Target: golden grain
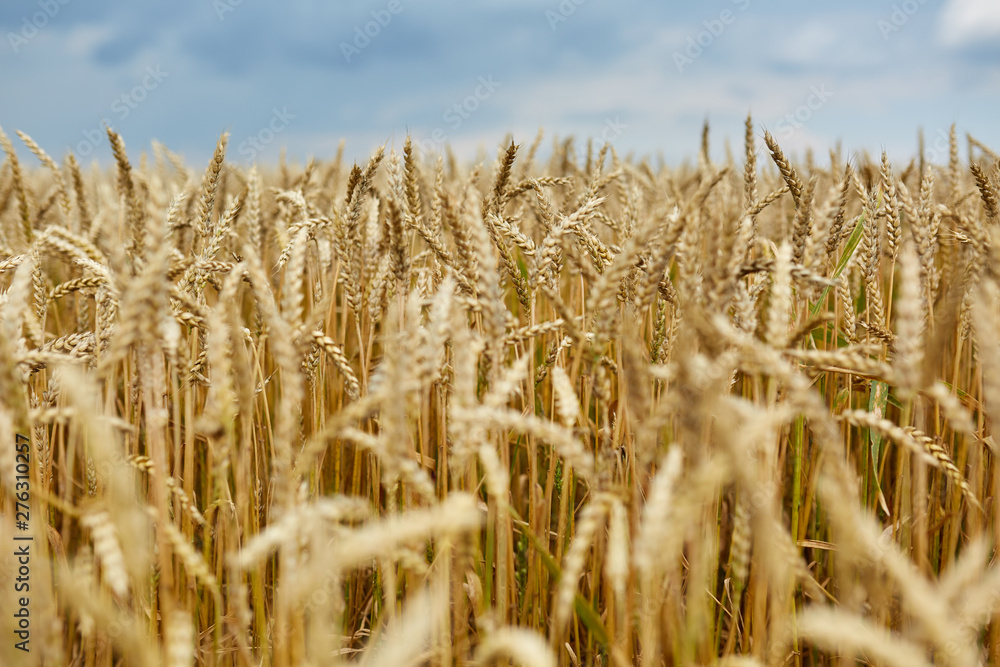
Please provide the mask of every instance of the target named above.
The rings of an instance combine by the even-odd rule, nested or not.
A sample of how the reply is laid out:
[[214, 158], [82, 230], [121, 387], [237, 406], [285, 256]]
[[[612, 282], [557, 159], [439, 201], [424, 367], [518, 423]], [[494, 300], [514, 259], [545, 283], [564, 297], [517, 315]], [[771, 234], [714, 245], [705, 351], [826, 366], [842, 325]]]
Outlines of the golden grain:
[[[30, 136], [18, 134], [42, 166], [27, 168], [0, 130], [0, 483], [0, 516], [11, 517], [27, 501], [34, 533], [32, 615], [54, 664], [114, 665], [485, 664], [566, 665], [836, 665], [851, 657], [873, 664], [969, 666], [1000, 663], [1000, 570], [993, 561], [998, 520], [995, 424], [1000, 418], [1000, 234], [996, 228], [1000, 160], [971, 136], [967, 161], [952, 130], [947, 166], [932, 165], [921, 153], [897, 174], [886, 155], [799, 161], [764, 132], [772, 164], [758, 164], [752, 118], [746, 116], [741, 155], [712, 163], [706, 123], [696, 164], [667, 167], [556, 136], [550, 158], [504, 137], [493, 164], [464, 165], [451, 153], [426, 161], [408, 136], [400, 153], [386, 145], [352, 168], [336, 159], [243, 168], [227, 161], [224, 134], [201, 175], [158, 143], [152, 160], [130, 163], [122, 137], [108, 129], [115, 166], [84, 171], [71, 154], [59, 165]], [[0, 664], [18, 664], [9, 642], [0, 645]], [[8, 556], [0, 558], [0, 580], [13, 570]], [[0, 537], [12, 537], [16, 524], [3, 519]]]

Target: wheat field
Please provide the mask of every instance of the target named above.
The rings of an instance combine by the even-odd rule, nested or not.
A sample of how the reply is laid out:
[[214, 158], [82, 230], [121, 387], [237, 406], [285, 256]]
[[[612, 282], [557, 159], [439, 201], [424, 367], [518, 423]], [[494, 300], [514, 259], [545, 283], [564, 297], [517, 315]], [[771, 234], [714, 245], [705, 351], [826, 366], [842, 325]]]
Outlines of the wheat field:
[[71, 153], [59, 164], [29, 136], [0, 138], [0, 472], [0, 664], [107, 666], [484, 665], [952, 666], [1000, 665], [1000, 567], [995, 567], [1000, 471], [991, 423], [1000, 413], [1000, 156], [970, 136], [962, 147], [953, 126], [948, 164], [931, 164], [922, 150], [904, 166], [869, 154], [790, 157], [747, 117], [744, 151], [714, 162], [706, 124], [697, 160], [674, 168], [569, 138], [500, 143], [495, 162], [475, 164], [383, 146], [351, 168], [341, 159], [248, 167], [225, 161], [225, 134], [207, 167], [190, 165], [159, 143], [131, 160], [122, 137], [107, 129], [116, 166], [82, 168]]

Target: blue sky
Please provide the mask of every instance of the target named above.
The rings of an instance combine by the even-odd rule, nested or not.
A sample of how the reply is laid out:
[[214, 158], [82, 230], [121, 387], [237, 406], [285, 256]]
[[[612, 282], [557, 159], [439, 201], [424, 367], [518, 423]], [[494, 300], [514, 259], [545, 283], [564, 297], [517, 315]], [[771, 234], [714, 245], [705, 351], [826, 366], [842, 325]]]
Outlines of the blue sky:
[[382, 0], [345, 2], [236, 0], [178, 0], [140, 3], [121, 0], [4, 0], [0, 7], [0, 124], [10, 136], [16, 128], [29, 133], [54, 157], [73, 149], [83, 160], [110, 160], [107, 140], [98, 136], [105, 121], [120, 131], [135, 156], [156, 138], [194, 162], [207, 161], [221, 131], [231, 132], [229, 159], [245, 163], [276, 160], [282, 145], [292, 159], [332, 156], [343, 137], [348, 158], [363, 159], [382, 142], [400, 147], [408, 131], [427, 151], [437, 151], [443, 139], [468, 159], [481, 150], [492, 158], [507, 132], [528, 145], [542, 126], [549, 137], [573, 135], [611, 141], [621, 153], [662, 155], [672, 164], [697, 153], [701, 122], [707, 117], [713, 128], [713, 152], [722, 157], [727, 136], [739, 151], [745, 114], [752, 110], [759, 135], [767, 127], [789, 151], [825, 150], [840, 139], [846, 151], [886, 149], [901, 158], [915, 151], [917, 128], [923, 125], [932, 159], [952, 123], [1000, 151], [1000, 3], [996, 0], [911, 0], [823, 3], [753, 0], [662, 2], [631, 0], [488, 0], [478, 1]]

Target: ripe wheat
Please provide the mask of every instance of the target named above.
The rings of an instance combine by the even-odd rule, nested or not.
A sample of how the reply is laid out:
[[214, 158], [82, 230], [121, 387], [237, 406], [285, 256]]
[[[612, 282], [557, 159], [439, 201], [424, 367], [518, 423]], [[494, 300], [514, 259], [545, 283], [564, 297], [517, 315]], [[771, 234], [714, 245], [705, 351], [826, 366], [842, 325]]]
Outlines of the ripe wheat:
[[[108, 129], [115, 169], [83, 170], [71, 154], [59, 165], [31, 136], [17, 135], [42, 166], [29, 167], [1, 129], [0, 214], [0, 598], [13, 609], [15, 509], [28, 488], [32, 542], [30, 656], [15, 647], [13, 615], [0, 615], [0, 664], [149, 665], [730, 665], [1000, 665], [1000, 568], [995, 567], [1000, 475], [992, 423], [1000, 414], [999, 155], [971, 137], [963, 159], [953, 128], [948, 164], [938, 168], [919, 155], [901, 169], [885, 156], [797, 162], [747, 116], [743, 163], [712, 164], [707, 124], [696, 166], [663, 167], [564, 138], [545, 157], [541, 132], [527, 149], [505, 138], [492, 165], [420, 157], [408, 137], [400, 154], [385, 146], [349, 170], [340, 160], [245, 168], [227, 161], [225, 134], [201, 174], [158, 143], [133, 164], [122, 136]], [[18, 434], [30, 440], [27, 485], [15, 449]]]

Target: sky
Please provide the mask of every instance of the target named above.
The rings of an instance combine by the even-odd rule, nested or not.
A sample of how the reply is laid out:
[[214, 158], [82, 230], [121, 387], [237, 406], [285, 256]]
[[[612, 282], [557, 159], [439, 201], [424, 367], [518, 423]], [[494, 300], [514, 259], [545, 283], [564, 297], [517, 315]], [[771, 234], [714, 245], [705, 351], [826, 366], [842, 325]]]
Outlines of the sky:
[[492, 0], [470, 1], [390, 0], [323, 2], [316, 0], [182, 0], [140, 2], [120, 0], [4, 0], [0, 5], [0, 125], [8, 135], [24, 130], [57, 159], [72, 151], [83, 161], [111, 162], [104, 124], [122, 133], [130, 153], [137, 156], [157, 140], [192, 162], [207, 162], [222, 131], [231, 133], [227, 158], [244, 164], [274, 162], [284, 147], [290, 160], [332, 157], [343, 138], [347, 158], [362, 161], [382, 143], [399, 149], [408, 133], [426, 154], [439, 153], [448, 142], [462, 159], [492, 158], [507, 135], [528, 146], [543, 127], [548, 147], [555, 137], [611, 142], [619, 153], [657, 157], [675, 165], [698, 154], [701, 124], [711, 123], [713, 157], [724, 157], [726, 139], [740, 152], [746, 113], [751, 112], [758, 137], [768, 129], [786, 150], [797, 155], [810, 146], [822, 155], [839, 141], [846, 152], [885, 150], [902, 160], [916, 151], [918, 127], [924, 130], [929, 158], [946, 161], [950, 125], [1000, 150], [1000, 0], [848, 0], [822, 3], [776, 0], [659, 1], [645, 0]]

